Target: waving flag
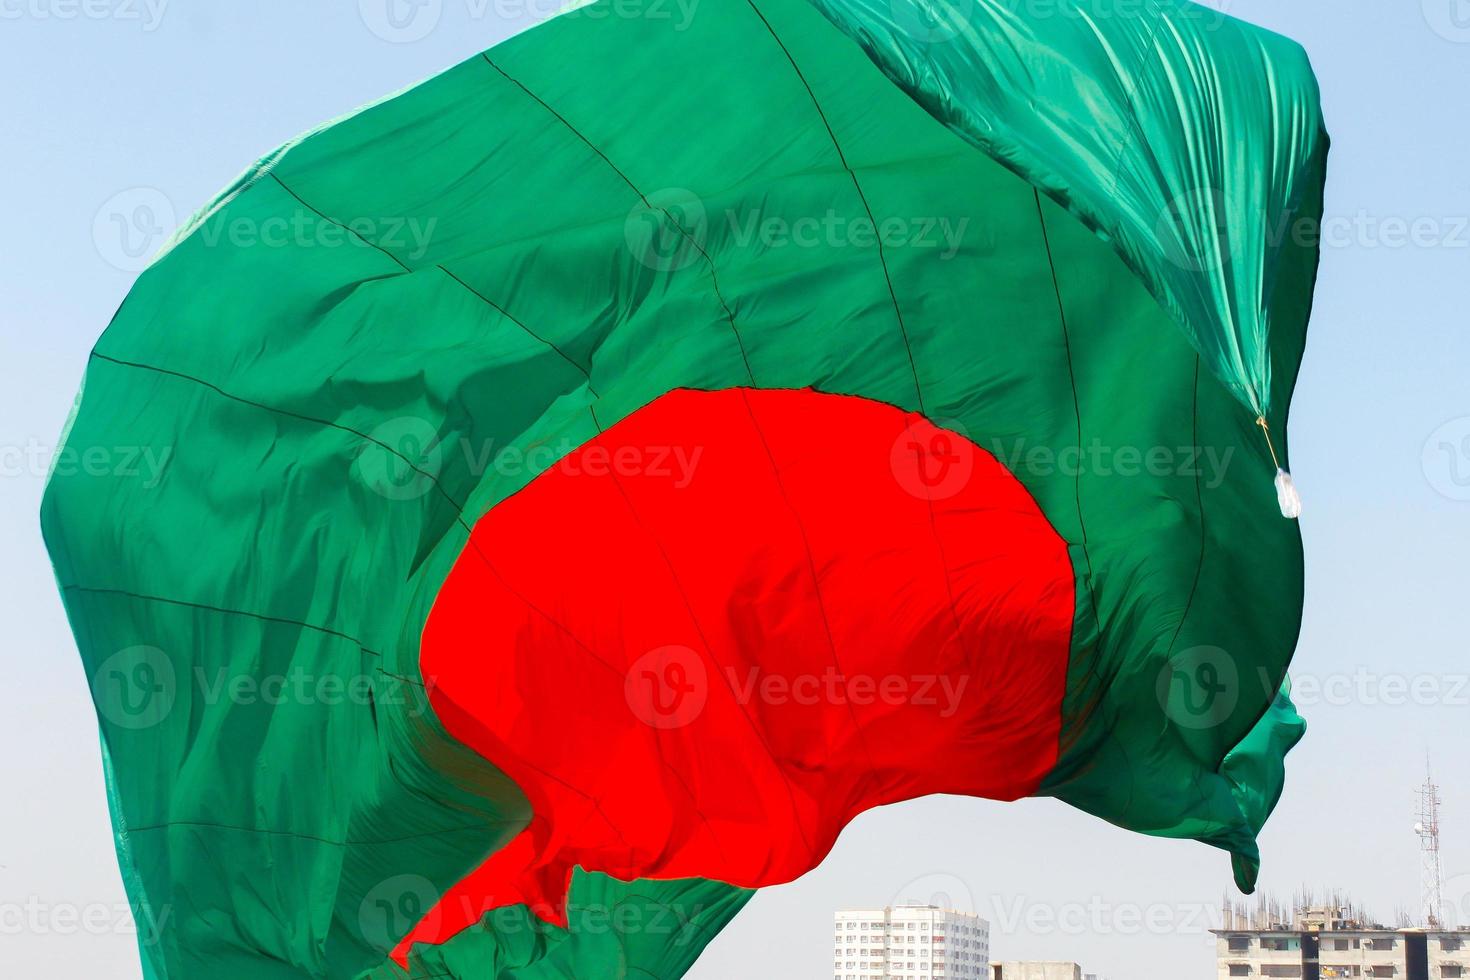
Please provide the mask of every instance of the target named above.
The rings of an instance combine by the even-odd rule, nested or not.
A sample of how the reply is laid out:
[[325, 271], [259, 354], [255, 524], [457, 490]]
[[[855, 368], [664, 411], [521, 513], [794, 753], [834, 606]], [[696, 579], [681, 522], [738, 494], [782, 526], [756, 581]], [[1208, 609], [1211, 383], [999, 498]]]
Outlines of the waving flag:
[[1312, 75], [1299, 47], [1206, 9], [1168, 0], [1096, 17], [1069, 0], [1041, 13], [993, 0], [705, 0], [686, 22], [598, 0], [276, 151], [195, 216], [144, 273], [93, 352], [66, 446], [133, 446], [162, 462], [155, 474], [60, 472], [49, 484], [42, 521], [98, 710], [116, 838], [149, 977], [679, 977], [756, 888], [795, 879], [822, 861], [847, 822], [867, 808], [935, 793], [1056, 797], [1125, 828], [1229, 849], [1241, 888], [1254, 887], [1257, 833], [1281, 793], [1284, 755], [1303, 731], [1283, 684], [1301, 619], [1302, 567], [1284, 428], [1312, 298], [1326, 146]]

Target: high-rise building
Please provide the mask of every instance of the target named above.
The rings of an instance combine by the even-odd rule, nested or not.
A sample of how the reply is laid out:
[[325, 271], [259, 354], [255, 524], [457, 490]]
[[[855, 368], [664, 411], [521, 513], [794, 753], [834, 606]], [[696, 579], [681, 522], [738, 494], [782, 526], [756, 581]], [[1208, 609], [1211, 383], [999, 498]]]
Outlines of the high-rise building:
[[977, 915], [944, 909], [933, 905], [907, 904], [883, 908], [839, 910], [834, 916], [834, 980], [989, 980], [989, 923]]

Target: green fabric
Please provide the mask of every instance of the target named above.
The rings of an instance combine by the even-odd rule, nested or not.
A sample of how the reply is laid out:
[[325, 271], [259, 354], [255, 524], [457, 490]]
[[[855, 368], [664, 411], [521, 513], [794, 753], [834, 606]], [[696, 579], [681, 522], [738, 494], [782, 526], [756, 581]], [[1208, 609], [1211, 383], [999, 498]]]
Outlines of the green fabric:
[[[1171, 4], [1097, 23], [973, 7], [965, 44], [917, 50], [866, 3], [706, 0], [687, 24], [657, 17], [598, 16], [601, 0], [271, 154], [201, 212], [141, 278], [94, 351], [65, 446], [138, 448], [160, 466], [54, 475], [43, 505], [42, 524], [98, 708], [120, 861], [136, 913], [167, 924], [142, 946], [148, 976], [166, 979], [393, 976], [383, 959], [412, 917], [531, 820], [524, 796], [501, 774], [448, 736], [426, 705], [416, 656], [426, 613], [475, 520], [554, 460], [515, 455], [541, 445], [563, 453], [611, 423], [676, 387], [811, 387], [891, 402], [961, 430], [1012, 468], [1071, 547], [1079, 598], [1061, 760], [1045, 791], [1134, 831], [1204, 839], [1236, 852], [1242, 884], [1254, 877], [1256, 831], [1276, 797], [1290, 719], [1267, 713], [1294, 647], [1302, 599], [1298, 529], [1278, 516], [1251, 392], [1279, 430], [1303, 346], [1316, 254], [1292, 239], [1221, 269], [1187, 275], [1158, 263], [1145, 211], [1216, 164], [1249, 182], [1225, 187], [1233, 242], [1284, 207], [1318, 215], [1324, 153], [1308, 73], [1296, 49], [1241, 25], [1191, 34]], [[578, 875], [572, 932], [495, 920], [415, 959], [416, 976], [678, 977], [749, 894], [715, 882], [618, 882]], [[678, 910], [688, 942], [596, 925], [611, 907]], [[1213, 647], [1233, 681], [1198, 715], [1170, 700]], [[808, 245], [749, 237], [750, 222], [831, 216], [847, 230]], [[1172, 451], [1170, 466], [1119, 475], [1125, 452]], [[900, 220], [916, 242], [860, 234], [868, 217]], [[272, 676], [310, 692], [278, 698], [249, 693]], [[1116, 157], [1117, 187], [1095, 163], [1104, 149]], [[1185, 122], [1170, 128], [1163, 78]], [[964, 228], [950, 254], [940, 222]]]
[[[1273, 398], [1272, 308], [1279, 264], [1296, 222], [1311, 215], [1302, 201], [1318, 180], [1325, 142], [1316, 81], [1298, 44], [1185, 0], [1156, 0], [1099, 11], [1065, 2], [1027, 15], [1015, 0], [815, 0], [893, 79], [939, 119], [1061, 201], [1087, 224], [1109, 239], [1184, 330], [1211, 370], [1254, 414], [1283, 424], [1284, 399]], [[1280, 324], [1289, 333], [1299, 329], [1290, 319]]]
[[404, 977], [534, 977], [549, 980], [584, 980], [588, 978], [655, 978], [683, 976], [711, 939], [745, 904], [753, 893], [707, 881], [621, 883], [602, 875], [579, 873], [575, 874], [570, 905], [569, 930], [558, 929], [536, 919], [523, 906], [491, 913], [489, 927], [462, 933], [444, 946], [418, 947], [407, 972], [389, 962], [365, 976], [371, 980], [393, 980]]
[[[1230, 783], [1238, 806], [1250, 829], [1252, 838], [1260, 831], [1282, 795], [1285, 785], [1284, 757], [1305, 735], [1305, 722], [1298, 714], [1290, 696], [1290, 681], [1282, 685], [1270, 707], [1248, 734], [1226, 757], [1219, 771]], [[1253, 881], [1258, 870], [1258, 859], [1252, 847], [1237, 852], [1233, 858], [1237, 876]]]

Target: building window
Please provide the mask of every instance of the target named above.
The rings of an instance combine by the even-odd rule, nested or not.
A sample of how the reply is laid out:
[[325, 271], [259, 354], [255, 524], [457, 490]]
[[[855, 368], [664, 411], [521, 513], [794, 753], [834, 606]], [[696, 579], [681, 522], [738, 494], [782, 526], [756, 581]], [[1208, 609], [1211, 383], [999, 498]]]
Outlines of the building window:
[[1440, 939], [1440, 946], [1442, 950], [1455, 951], [1461, 949], [1461, 938], [1454, 936], [1442, 936]]
[[1246, 936], [1229, 936], [1227, 942], [1229, 951], [1246, 951], [1250, 949], [1251, 945], [1250, 937]]
[[1247, 964], [1230, 964], [1229, 969], [1229, 976], [1236, 977], [1251, 976], [1250, 966]]
[[1442, 964], [1440, 968], [1440, 976], [1444, 978], [1459, 978], [1463, 977], [1463, 968], [1457, 964]]

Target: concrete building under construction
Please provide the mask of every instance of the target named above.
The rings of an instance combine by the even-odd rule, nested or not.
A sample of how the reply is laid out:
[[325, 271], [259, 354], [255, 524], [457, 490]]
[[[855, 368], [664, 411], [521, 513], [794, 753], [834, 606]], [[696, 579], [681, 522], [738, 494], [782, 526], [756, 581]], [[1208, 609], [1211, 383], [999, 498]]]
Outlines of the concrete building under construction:
[[1442, 978], [1470, 978], [1470, 930], [1410, 927], [1394, 928], [1368, 921], [1359, 910], [1340, 904], [1300, 907], [1287, 916], [1270, 906], [1250, 912], [1227, 907], [1222, 929], [1212, 930], [1217, 938], [1217, 977], [1221, 980], [1240, 977], [1293, 978], [1321, 980], [1328, 978], [1395, 978], [1399, 980], [1438, 980]]

